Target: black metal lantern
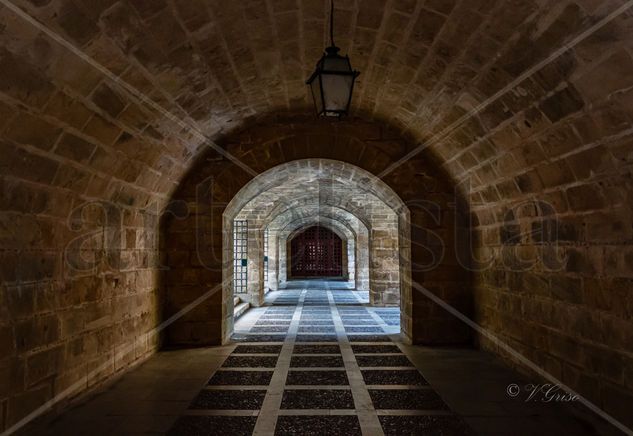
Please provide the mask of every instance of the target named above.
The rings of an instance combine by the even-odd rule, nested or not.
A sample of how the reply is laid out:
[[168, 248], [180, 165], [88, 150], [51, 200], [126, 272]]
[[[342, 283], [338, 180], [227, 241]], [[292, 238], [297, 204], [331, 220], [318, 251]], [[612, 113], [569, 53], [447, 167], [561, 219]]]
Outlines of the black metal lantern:
[[342, 56], [337, 53], [341, 50], [334, 44], [333, 31], [333, 20], [334, 6], [332, 0], [330, 19], [330, 26], [331, 46], [326, 48], [325, 53], [316, 65], [316, 69], [306, 83], [310, 86], [316, 109], [318, 115], [330, 117], [339, 117], [347, 114], [351, 100], [355, 80], [360, 73], [352, 69], [350, 61], [348, 56]]

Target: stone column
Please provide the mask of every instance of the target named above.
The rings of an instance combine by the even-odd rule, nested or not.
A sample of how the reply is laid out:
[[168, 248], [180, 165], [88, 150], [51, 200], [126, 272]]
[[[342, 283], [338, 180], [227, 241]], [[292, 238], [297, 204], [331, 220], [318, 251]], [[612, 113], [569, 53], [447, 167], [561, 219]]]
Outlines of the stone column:
[[400, 303], [401, 325], [401, 330], [406, 342], [411, 344], [413, 336], [412, 301], [411, 270], [411, 241], [409, 212], [405, 211], [400, 214], [398, 218], [398, 233], [399, 237], [398, 241], [400, 272], [400, 292], [401, 298]]
[[264, 301], [263, 276], [263, 230], [259, 221], [253, 220], [249, 220], [248, 235], [248, 264], [247, 297], [251, 305], [257, 307], [263, 305]]
[[369, 291], [369, 240], [367, 232], [358, 230], [357, 234], [356, 247], [356, 289], [362, 291]]
[[347, 275], [348, 275], [347, 279], [349, 284], [354, 284], [356, 279], [356, 270], [355, 247], [355, 241], [353, 236], [347, 240]]
[[279, 289], [279, 276], [278, 272], [279, 268], [279, 234], [277, 230], [269, 230], [268, 244], [268, 287], [270, 290], [275, 291]]
[[288, 237], [287, 233], [283, 233], [278, 239], [278, 285], [280, 289], [284, 289], [286, 285], [287, 277], [287, 237]]
[[386, 220], [375, 220], [375, 226], [371, 231], [371, 266], [370, 303], [373, 305], [398, 305], [400, 302], [400, 284], [398, 238], [398, 229], [397, 216], [392, 219]]

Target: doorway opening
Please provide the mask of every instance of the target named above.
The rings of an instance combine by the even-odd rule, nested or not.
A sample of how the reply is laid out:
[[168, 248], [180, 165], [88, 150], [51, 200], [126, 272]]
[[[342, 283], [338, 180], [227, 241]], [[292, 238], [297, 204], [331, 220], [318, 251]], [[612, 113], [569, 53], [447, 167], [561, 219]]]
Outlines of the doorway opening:
[[343, 241], [337, 234], [326, 227], [316, 225], [301, 231], [293, 237], [290, 243], [290, 270], [292, 279], [318, 278], [325, 279], [343, 279], [343, 258], [344, 254]]
[[[373, 306], [397, 309], [404, 321], [394, 328], [402, 327], [406, 339], [409, 335], [411, 307], [410, 276], [409, 210], [396, 194], [381, 180], [361, 168], [342, 162], [323, 159], [305, 159], [280, 165], [261, 174], [250, 181], [235, 195], [224, 211], [224, 234], [235, 234], [237, 226], [245, 230], [246, 240], [238, 251], [225, 246], [223, 275], [225, 282], [232, 283], [225, 292], [234, 292], [222, 299], [226, 302], [235, 301], [235, 292], [241, 290], [240, 299], [255, 308], [269, 304], [275, 293], [293, 289], [320, 287], [351, 292], [355, 301]], [[227, 324], [233, 328], [234, 313]]]

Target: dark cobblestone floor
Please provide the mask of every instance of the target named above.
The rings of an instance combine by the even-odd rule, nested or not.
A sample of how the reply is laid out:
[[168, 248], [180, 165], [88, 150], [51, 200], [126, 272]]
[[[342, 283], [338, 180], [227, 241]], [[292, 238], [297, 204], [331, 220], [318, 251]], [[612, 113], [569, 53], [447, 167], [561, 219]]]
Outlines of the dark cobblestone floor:
[[[200, 392], [190, 406], [191, 410], [209, 410], [215, 416], [183, 416], [175, 423], [170, 435], [205, 434], [205, 425], [221, 428], [223, 434], [250, 434], [262, 427], [277, 435], [361, 435], [365, 424], [367, 434], [427, 434], [450, 435], [469, 430], [458, 417], [451, 415], [442, 399], [429, 387], [427, 382], [382, 327], [392, 324], [398, 318], [393, 309], [382, 309], [379, 315], [373, 315], [351, 294], [343, 295], [346, 291], [329, 291], [335, 305], [330, 304], [327, 291], [311, 291], [313, 295], [294, 291], [287, 295], [283, 293], [246, 328], [235, 334], [237, 345], [208, 383], [209, 388]], [[415, 416], [402, 415], [401, 411], [441, 411], [442, 416], [429, 415]], [[244, 415], [247, 410], [255, 410], [259, 416], [229, 416], [232, 412]], [[270, 397], [265, 387], [280, 393]], [[276, 371], [282, 371], [282, 375], [275, 379]]]

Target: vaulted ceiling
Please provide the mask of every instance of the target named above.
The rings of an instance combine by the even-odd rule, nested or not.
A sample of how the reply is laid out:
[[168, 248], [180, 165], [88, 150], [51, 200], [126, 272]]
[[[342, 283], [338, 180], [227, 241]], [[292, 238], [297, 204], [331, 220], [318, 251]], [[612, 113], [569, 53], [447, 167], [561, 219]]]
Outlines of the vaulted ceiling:
[[[328, 4], [321, 0], [248, 0], [236, 2], [191, 0], [3, 0], [0, 10], [0, 104], [3, 154], [9, 157], [6, 172], [32, 181], [62, 185], [81, 195], [141, 205], [166, 198], [199, 155], [214, 152], [216, 140], [271, 113], [308, 113], [312, 104], [304, 82], [328, 41]], [[362, 72], [353, 101], [353, 114], [366, 119], [378, 119], [404, 132], [458, 180], [471, 175], [476, 182], [491, 178], [498, 180], [534, 164], [541, 154], [552, 157], [592, 142], [593, 136], [619, 131], [618, 125], [631, 119], [628, 94], [616, 93], [631, 86], [631, 13], [620, 1], [470, 0], [340, 0], [336, 2], [335, 42], [350, 56], [354, 67]], [[612, 153], [603, 153], [603, 166], [612, 167]], [[566, 169], [548, 168], [541, 179]], [[41, 168], [36, 175], [24, 170], [33, 164]], [[525, 151], [527, 137], [536, 137]], [[522, 188], [505, 182], [509, 190]]]

